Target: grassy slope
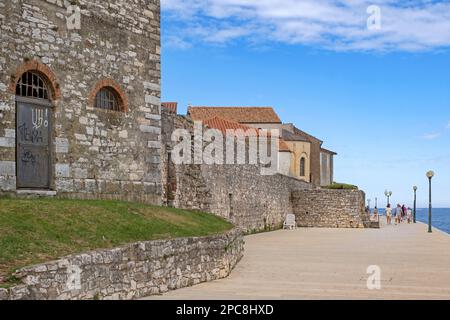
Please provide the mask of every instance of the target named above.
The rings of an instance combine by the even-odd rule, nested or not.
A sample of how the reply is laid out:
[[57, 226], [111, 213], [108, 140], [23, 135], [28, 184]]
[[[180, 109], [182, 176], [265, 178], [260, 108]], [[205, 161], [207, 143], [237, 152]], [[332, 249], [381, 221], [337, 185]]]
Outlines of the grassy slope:
[[21, 200], [0, 198], [0, 275], [9, 273], [17, 268], [33, 264], [49, 261], [69, 254], [78, 253], [100, 248], [110, 248], [137, 241], [192, 236], [203, 236], [223, 232], [233, 227], [226, 221], [209, 214], [176, 209], [149, 206], [133, 203], [114, 201], [89, 201], [46, 199], [32, 200]]

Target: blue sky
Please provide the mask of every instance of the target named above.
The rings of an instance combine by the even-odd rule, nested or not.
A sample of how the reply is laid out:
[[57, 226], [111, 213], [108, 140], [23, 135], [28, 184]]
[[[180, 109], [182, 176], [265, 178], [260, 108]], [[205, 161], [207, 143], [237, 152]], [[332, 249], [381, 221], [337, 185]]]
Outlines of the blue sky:
[[[187, 105], [242, 105], [275, 107], [284, 122], [293, 122], [300, 128], [324, 140], [324, 146], [339, 153], [335, 162], [335, 180], [356, 184], [367, 193], [368, 199], [378, 197], [380, 204], [385, 205], [384, 190], [388, 188], [394, 192], [393, 201], [412, 205], [412, 185], [419, 186], [419, 206], [427, 206], [427, 186], [426, 171], [432, 169], [436, 172], [434, 183], [434, 206], [450, 208], [450, 5], [448, 1], [402, 1], [402, 7], [395, 1], [384, 0], [376, 1], [381, 9], [381, 30], [366, 30], [367, 2], [356, 0], [341, 1], [249, 0], [208, 0], [200, 1], [162, 0], [162, 47], [163, 101], [179, 101], [183, 114]], [[324, 12], [345, 17], [328, 20], [322, 17]], [[285, 6], [281, 13], [270, 7], [272, 3]]]

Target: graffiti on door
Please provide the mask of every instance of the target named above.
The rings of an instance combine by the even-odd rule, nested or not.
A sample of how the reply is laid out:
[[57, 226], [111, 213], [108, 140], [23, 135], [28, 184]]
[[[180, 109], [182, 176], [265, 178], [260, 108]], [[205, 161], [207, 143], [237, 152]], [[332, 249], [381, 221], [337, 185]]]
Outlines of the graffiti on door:
[[51, 110], [47, 107], [23, 103], [19, 103], [17, 113], [17, 130], [18, 148], [17, 153], [18, 165], [18, 186], [24, 188], [48, 188], [50, 179], [50, 130]]

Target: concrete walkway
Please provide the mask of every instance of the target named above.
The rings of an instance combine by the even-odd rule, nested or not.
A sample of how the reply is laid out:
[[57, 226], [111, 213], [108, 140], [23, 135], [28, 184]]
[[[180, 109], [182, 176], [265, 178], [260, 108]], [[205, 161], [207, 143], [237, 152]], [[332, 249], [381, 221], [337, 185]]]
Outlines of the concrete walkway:
[[[424, 224], [404, 225], [398, 226], [384, 226], [379, 230], [331, 229], [299, 229], [295, 231], [280, 231], [250, 236], [246, 238], [246, 249], [245, 256], [229, 278], [188, 288], [170, 292], [160, 297], [151, 297], [150, 299], [299, 299], [450, 299], [450, 236], [437, 230], [432, 234], [427, 234], [427, 228]], [[381, 290], [367, 290], [367, 268], [371, 265], [378, 265], [381, 269]]]

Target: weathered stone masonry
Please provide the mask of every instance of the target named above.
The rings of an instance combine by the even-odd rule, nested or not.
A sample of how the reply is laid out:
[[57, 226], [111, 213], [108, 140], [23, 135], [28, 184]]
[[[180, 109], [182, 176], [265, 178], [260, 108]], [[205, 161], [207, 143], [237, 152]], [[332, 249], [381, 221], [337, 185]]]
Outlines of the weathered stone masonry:
[[[81, 30], [68, 30], [66, 22], [66, 7], [73, 2], [57, 0], [0, 0], [0, 104], [0, 193], [15, 192], [17, 188], [16, 165], [16, 123], [15, 84], [25, 71], [35, 72], [44, 78], [51, 93], [52, 111], [51, 178], [50, 189], [62, 196], [135, 200], [158, 204], [161, 198], [160, 143], [161, 126], [160, 103], [160, 7], [159, 0], [110, 0], [77, 0], [81, 10]], [[94, 109], [93, 102], [96, 92], [103, 86], [113, 87], [120, 96], [123, 106], [122, 112]]]
[[357, 190], [339, 190], [317, 189], [316, 190], [300, 191], [293, 192], [292, 197], [293, 207], [297, 222], [299, 227], [314, 227], [337, 228], [371, 228], [369, 215], [365, 213], [365, 196], [364, 192]]
[[60, 300], [115, 299], [134, 299], [164, 293], [168, 291], [194, 285], [227, 277], [243, 256], [244, 243], [241, 231], [234, 229], [224, 234], [200, 238], [188, 238], [142, 242], [110, 250], [100, 250], [88, 253], [66, 257], [60, 260], [26, 268], [19, 270], [16, 274], [24, 284], [8, 289], [0, 289], [0, 300]]
[[[166, 202], [180, 208], [195, 209], [210, 212], [229, 220], [248, 232], [270, 230], [281, 228], [287, 214], [292, 213], [291, 192], [298, 190], [310, 189], [311, 185], [303, 181], [279, 174], [271, 175], [261, 175], [261, 165], [174, 165], [168, 161], [168, 154], [172, 149], [174, 144], [171, 139], [172, 132], [176, 129], [185, 129], [193, 133], [193, 122], [188, 118], [174, 114], [162, 109], [163, 119], [162, 137], [163, 145], [163, 177], [165, 181], [165, 196]], [[174, 182], [177, 188], [170, 187]], [[168, 192], [169, 186], [174, 194]]]

